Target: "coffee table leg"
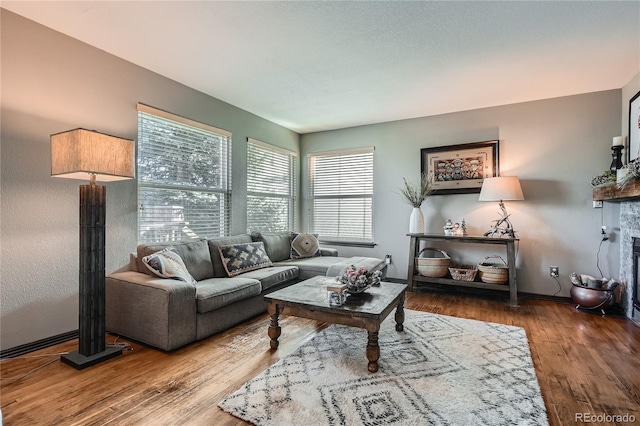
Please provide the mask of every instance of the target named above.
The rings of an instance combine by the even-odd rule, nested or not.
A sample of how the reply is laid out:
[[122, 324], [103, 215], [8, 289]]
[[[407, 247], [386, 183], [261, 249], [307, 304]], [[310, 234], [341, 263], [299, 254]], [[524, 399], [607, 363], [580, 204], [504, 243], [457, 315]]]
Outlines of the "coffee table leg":
[[396, 327], [396, 331], [403, 331], [403, 325], [405, 317], [403, 303], [404, 305], [404, 293], [402, 293], [402, 295], [397, 306], [395, 315]]
[[368, 366], [368, 371], [373, 373], [378, 371], [378, 362], [380, 354], [380, 350], [378, 342], [378, 332], [368, 331], [368, 342], [366, 350], [366, 356], [369, 361]]
[[268, 335], [270, 338], [270, 345], [271, 349], [277, 349], [279, 345], [278, 339], [281, 334], [281, 328], [278, 324], [278, 319], [280, 310], [277, 305], [271, 305], [271, 303], [268, 307], [268, 311], [271, 317], [270, 325], [268, 329]]

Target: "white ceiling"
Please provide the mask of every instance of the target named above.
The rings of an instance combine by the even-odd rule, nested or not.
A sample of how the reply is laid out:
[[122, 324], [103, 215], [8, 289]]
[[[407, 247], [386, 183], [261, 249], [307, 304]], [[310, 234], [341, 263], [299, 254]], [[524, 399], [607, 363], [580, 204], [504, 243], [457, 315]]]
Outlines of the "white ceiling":
[[401, 1], [354, 2], [295, 2], [139, 1], [119, 2], [97, 1], [2, 1], [2, 7], [115, 55], [300, 133], [340, 128], [604, 90], [622, 88], [640, 69], [640, 2], [580, 1], [473, 2]]

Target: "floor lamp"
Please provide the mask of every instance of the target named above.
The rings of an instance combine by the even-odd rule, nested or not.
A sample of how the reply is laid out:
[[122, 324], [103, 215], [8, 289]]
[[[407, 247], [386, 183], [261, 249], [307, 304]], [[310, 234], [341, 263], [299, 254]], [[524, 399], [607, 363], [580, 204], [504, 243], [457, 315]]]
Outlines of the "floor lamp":
[[77, 369], [85, 368], [121, 354], [121, 348], [105, 347], [105, 239], [106, 205], [106, 186], [96, 185], [96, 181], [107, 182], [134, 178], [134, 141], [83, 129], [76, 129], [51, 135], [52, 176], [56, 177], [89, 180], [89, 185], [80, 185], [79, 244], [79, 350], [61, 356], [61, 360]]

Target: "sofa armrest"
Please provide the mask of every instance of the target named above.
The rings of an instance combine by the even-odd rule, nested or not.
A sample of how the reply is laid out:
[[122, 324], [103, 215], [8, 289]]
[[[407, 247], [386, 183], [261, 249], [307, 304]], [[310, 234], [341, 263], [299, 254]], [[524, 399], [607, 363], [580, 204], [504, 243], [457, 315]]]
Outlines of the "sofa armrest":
[[111, 332], [125, 336], [167, 351], [174, 349], [196, 340], [196, 288], [191, 284], [176, 280], [160, 278], [134, 271], [112, 273], [106, 277], [105, 287], [106, 293], [106, 328]]
[[330, 256], [337, 257], [338, 255], [338, 251], [337, 249], [329, 248], [320, 248], [320, 255], [323, 256]]

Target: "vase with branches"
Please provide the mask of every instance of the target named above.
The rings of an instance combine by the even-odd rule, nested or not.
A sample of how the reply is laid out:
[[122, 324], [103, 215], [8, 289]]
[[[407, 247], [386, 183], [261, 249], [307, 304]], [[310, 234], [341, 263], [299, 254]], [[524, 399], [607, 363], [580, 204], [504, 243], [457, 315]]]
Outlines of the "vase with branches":
[[426, 174], [422, 174], [418, 182], [411, 182], [403, 177], [403, 181], [404, 185], [400, 187], [400, 193], [406, 202], [407, 202], [413, 206], [413, 210], [410, 217], [409, 233], [424, 233], [424, 217], [420, 207], [433, 190], [430, 179]]

